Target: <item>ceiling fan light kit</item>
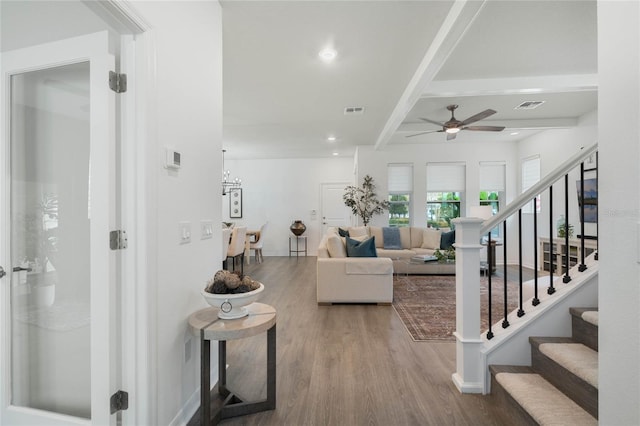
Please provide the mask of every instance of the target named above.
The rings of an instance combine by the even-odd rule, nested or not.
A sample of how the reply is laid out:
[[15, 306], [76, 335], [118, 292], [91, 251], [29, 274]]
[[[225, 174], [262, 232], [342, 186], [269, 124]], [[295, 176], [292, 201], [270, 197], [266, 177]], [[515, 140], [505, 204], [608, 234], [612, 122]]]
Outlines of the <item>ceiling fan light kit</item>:
[[488, 109], [472, 116], [462, 121], [457, 120], [454, 115], [454, 111], [458, 108], [458, 105], [453, 104], [448, 106], [445, 108], [451, 112], [451, 116], [450, 120], [444, 123], [425, 118], [419, 118], [422, 120], [442, 127], [442, 130], [428, 131], [406, 136], [407, 137], [412, 137], [424, 134], [438, 132], [443, 132], [447, 133], [447, 140], [455, 139], [457, 133], [462, 130], [479, 131], [492, 131], [496, 132], [504, 130], [505, 126], [467, 126], [471, 124], [486, 118], [496, 113], [496, 111], [492, 109]]

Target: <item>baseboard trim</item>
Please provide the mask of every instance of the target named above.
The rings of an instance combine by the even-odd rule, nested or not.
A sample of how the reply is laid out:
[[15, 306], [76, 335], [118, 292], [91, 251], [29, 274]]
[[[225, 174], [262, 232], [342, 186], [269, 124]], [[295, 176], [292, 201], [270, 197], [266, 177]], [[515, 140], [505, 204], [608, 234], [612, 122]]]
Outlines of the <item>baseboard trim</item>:
[[462, 378], [458, 373], [452, 374], [452, 379], [455, 385], [459, 392], [464, 394], [469, 393], [482, 394], [484, 389], [483, 388], [483, 384], [479, 382], [464, 382]]
[[192, 394], [187, 401], [179, 411], [169, 424], [169, 426], [186, 426], [190, 420], [196, 412], [200, 406], [200, 391], [199, 386]]

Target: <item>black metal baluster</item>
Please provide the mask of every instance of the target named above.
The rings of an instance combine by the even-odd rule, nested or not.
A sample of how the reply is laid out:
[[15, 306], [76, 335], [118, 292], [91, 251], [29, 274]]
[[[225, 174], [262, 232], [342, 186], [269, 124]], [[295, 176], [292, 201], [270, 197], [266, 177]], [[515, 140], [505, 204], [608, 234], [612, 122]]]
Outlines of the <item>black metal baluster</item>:
[[537, 306], [540, 302], [538, 295], [538, 246], [537, 223], [536, 200], [534, 197], [533, 202], [533, 217], [534, 237], [533, 241], [534, 259], [534, 297], [532, 300], [532, 305]]
[[[594, 258], [597, 262], [598, 258], [599, 248], [599, 238], [598, 227], [599, 221], [598, 217], [599, 213], [599, 207], [597, 203], [596, 205], [596, 251], [594, 257]], [[598, 157], [598, 153], [597, 150], [595, 154], [596, 156], [595, 167], [596, 181], [596, 193], [598, 193], [599, 189], [599, 170]]]
[[508, 314], [507, 295], [508, 292], [507, 287], [507, 275], [508, 277], [507, 268], [507, 222], [506, 220], [502, 223], [504, 224], [503, 231], [503, 255], [504, 271], [504, 275], [503, 279], [504, 281], [503, 285], [504, 293], [503, 295], [504, 299], [504, 319], [502, 323], [502, 327], [506, 329], [510, 325], [507, 318]]
[[569, 201], [568, 200], [569, 197], [568, 192], [568, 174], [566, 174], [565, 177], [565, 221], [564, 225], [565, 229], [565, 247], [566, 257], [563, 257], [564, 261], [564, 272], [563, 283], [567, 283], [571, 281], [571, 277], [569, 275], [570, 256], [569, 235], [568, 210], [569, 212], [568, 205]]
[[553, 226], [553, 184], [549, 188], [549, 248], [549, 286], [546, 292], [550, 295], [554, 294], [556, 290], [553, 285], [554, 267], [554, 249]]
[[494, 333], [492, 331], [492, 265], [493, 263], [491, 245], [492, 244], [491, 237], [491, 230], [488, 233], [487, 257], [488, 265], [488, 302], [488, 321], [489, 329], [486, 336], [488, 340], [492, 339], [494, 337]]
[[580, 262], [581, 262], [578, 268], [580, 272], [586, 271], [587, 267], [585, 263], [585, 231], [584, 227], [585, 219], [585, 209], [584, 186], [584, 161], [580, 165], [580, 197], [581, 203], [580, 210], [581, 208], [580, 215], [581, 220], [580, 223], [581, 230], [580, 241]]
[[[522, 209], [518, 209], [518, 217], [519, 249], [519, 308], [517, 312], [517, 316], [521, 317], [525, 315], [525, 311], [523, 309], [523, 293], [522, 295], [523, 287], [523, 276], [522, 255], [523, 257], [522, 248]], [[535, 217], [535, 211], [534, 214]]]

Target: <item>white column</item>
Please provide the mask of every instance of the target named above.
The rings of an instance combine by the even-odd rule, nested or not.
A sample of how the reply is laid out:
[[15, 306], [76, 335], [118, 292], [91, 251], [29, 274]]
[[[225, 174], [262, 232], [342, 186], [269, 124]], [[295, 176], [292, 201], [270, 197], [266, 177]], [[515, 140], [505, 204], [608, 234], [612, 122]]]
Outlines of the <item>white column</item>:
[[461, 393], [482, 393], [484, 389], [485, 374], [481, 351], [483, 344], [480, 333], [480, 251], [482, 247], [480, 243], [480, 230], [483, 220], [478, 218], [459, 218], [454, 219], [456, 238], [456, 330], [454, 334], [456, 338], [456, 366], [457, 370], [452, 376], [455, 385]]

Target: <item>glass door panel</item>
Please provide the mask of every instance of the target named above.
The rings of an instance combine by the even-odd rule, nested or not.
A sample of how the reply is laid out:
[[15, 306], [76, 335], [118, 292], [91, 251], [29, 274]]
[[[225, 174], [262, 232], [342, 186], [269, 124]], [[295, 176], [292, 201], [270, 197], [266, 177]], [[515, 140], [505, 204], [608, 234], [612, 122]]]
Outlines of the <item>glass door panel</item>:
[[91, 369], [90, 248], [89, 174], [90, 144], [90, 70], [89, 61], [12, 75], [10, 85], [11, 219], [11, 255], [14, 268], [11, 283], [11, 405], [37, 409], [91, 419]]

